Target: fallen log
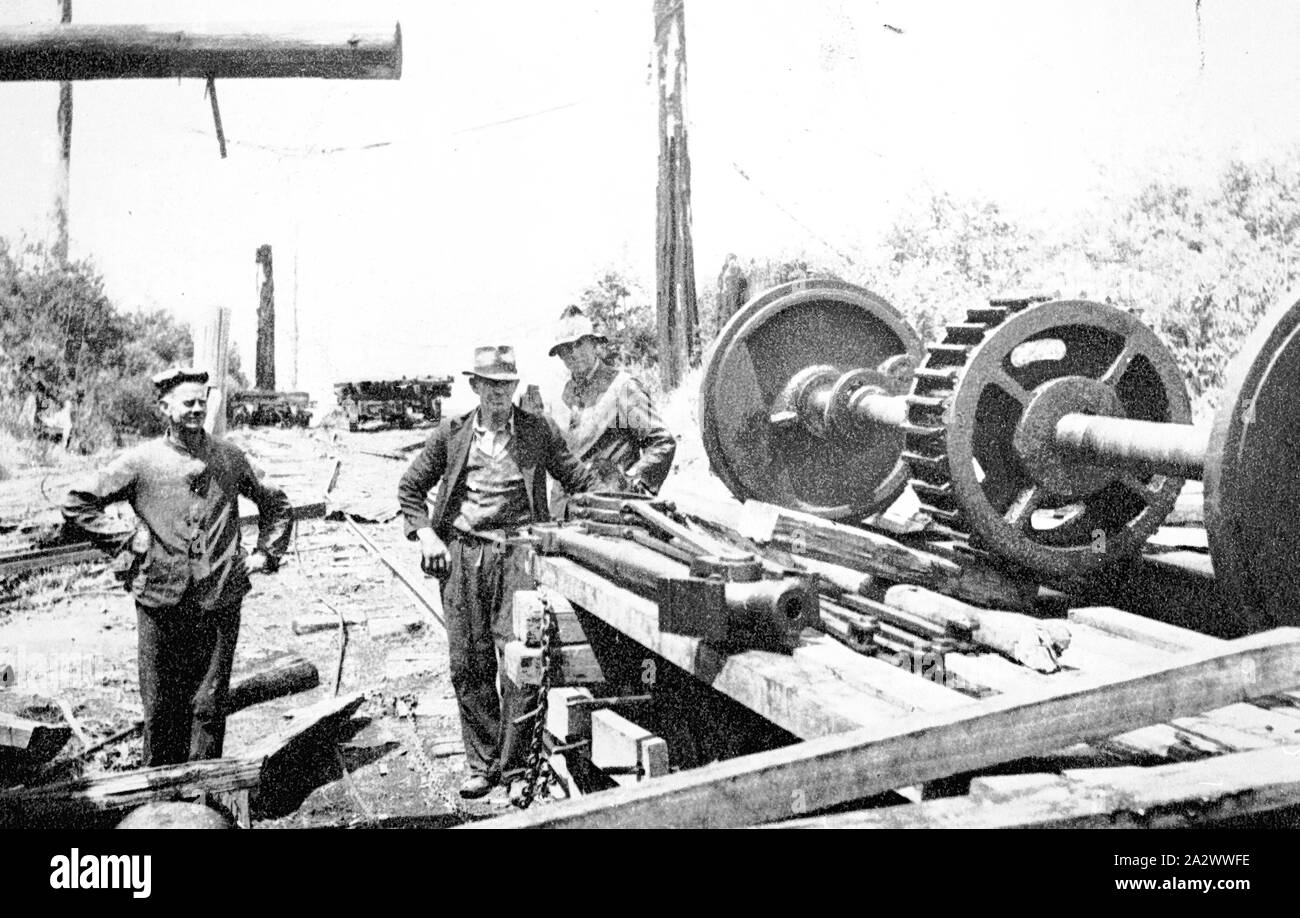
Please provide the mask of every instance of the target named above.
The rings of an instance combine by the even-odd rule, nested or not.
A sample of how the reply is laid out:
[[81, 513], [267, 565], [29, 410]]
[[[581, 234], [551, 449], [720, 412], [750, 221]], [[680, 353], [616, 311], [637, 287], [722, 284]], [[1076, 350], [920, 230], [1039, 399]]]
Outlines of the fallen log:
[[[258, 662], [258, 669], [233, 680], [227, 696], [226, 711], [228, 715], [262, 702], [312, 689], [320, 684], [318, 671], [314, 664], [295, 654], [286, 653]], [[144, 720], [138, 720], [129, 726], [79, 751], [75, 756], [47, 766], [37, 777], [38, 783], [52, 780], [106, 747], [129, 738], [143, 729]]]
[[262, 767], [260, 760], [225, 758], [112, 773], [39, 787], [0, 791], [0, 828], [89, 828], [109, 826], [121, 813], [147, 803], [162, 800], [192, 799], [202, 794], [231, 794], [250, 790], [258, 785]]
[[257, 669], [234, 679], [229, 689], [225, 708], [228, 714], [277, 698], [299, 693], [316, 687], [321, 683], [317, 667], [309, 661], [294, 653], [284, 653], [259, 662]]

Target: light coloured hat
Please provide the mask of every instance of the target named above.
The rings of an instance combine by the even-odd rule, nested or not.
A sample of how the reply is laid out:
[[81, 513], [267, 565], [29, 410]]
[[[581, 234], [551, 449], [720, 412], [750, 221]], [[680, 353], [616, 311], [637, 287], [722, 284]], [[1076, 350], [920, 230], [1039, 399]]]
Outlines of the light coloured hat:
[[574, 344], [589, 336], [603, 342], [607, 340], [605, 336], [596, 331], [590, 319], [577, 306], [569, 306], [562, 312], [553, 337], [553, 344], [548, 352], [549, 356], [555, 356], [557, 349], [566, 344]]
[[480, 346], [475, 349], [473, 370], [462, 371], [465, 375], [503, 381], [519, 381], [513, 346]]
[[205, 371], [187, 367], [174, 367], [157, 374], [152, 377], [153, 384], [159, 397], [163, 396], [181, 384], [191, 382], [205, 384], [209, 381], [209, 374]]

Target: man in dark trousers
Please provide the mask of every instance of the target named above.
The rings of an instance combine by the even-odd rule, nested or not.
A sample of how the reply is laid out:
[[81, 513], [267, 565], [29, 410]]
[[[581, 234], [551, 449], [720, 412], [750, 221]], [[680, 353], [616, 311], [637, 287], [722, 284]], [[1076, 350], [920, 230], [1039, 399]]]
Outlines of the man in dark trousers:
[[[420, 543], [422, 569], [441, 578], [449, 648], [451, 681], [457, 696], [469, 776], [459, 790], [464, 798], [478, 798], [523, 766], [527, 726], [512, 723], [537, 705], [537, 690], [517, 687], [503, 678], [500, 699], [496, 687], [500, 650], [513, 638], [511, 616], [514, 590], [532, 588], [532, 581], [516, 562], [508, 537], [521, 527], [550, 519], [545, 484], [547, 472], [571, 491], [588, 491], [593, 483], [590, 469], [571, 454], [551, 420], [514, 407], [511, 400], [519, 381], [512, 347], [477, 347], [472, 370], [465, 372], [480, 404], [469, 414], [442, 422], [402, 478], [398, 489], [407, 538]], [[435, 484], [440, 486], [430, 514], [426, 497]]]
[[[590, 319], [575, 305], [562, 311], [549, 353], [562, 359], [571, 376], [551, 414], [573, 454], [592, 464], [603, 489], [657, 494], [670, 471], [677, 444], [661, 420], [644, 385], [625, 370], [607, 363], [600, 348], [607, 339], [596, 331]], [[558, 510], [559, 493], [552, 495]]]
[[[244, 595], [250, 590], [249, 571], [274, 571], [290, 539], [293, 516], [284, 492], [261, 483], [241, 449], [205, 433], [208, 373], [175, 368], [152, 378], [168, 429], [163, 437], [128, 449], [104, 469], [70, 490], [62, 507], [66, 521], [116, 557], [114, 568], [133, 594], [137, 605], [139, 685], [144, 713], [143, 753], [146, 766], [221, 757], [225, 730], [225, 706]], [[242, 494], [258, 505], [260, 524], [256, 550], [246, 558], [241, 545], [238, 498]], [[104, 512], [108, 504], [129, 501], [138, 522], [132, 532]]]

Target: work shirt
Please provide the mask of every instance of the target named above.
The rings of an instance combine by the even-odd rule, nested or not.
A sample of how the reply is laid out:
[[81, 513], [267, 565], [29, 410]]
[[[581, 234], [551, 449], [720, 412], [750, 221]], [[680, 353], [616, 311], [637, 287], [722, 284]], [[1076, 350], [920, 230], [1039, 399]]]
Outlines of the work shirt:
[[554, 417], [569, 447], [579, 458], [591, 463], [598, 473], [607, 476], [620, 473], [627, 481], [617, 483], [619, 490], [642, 488], [650, 493], [657, 493], [670, 471], [677, 441], [663, 424], [645, 387], [632, 375], [600, 360], [586, 377], [569, 379]]
[[[450, 537], [466, 493], [470, 451], [475, 438], [474, 412], [442, 421], [401, 478], [397, 490], [408, 539], [415, 539], [419, 530], [428, 527], [444, 539]], [[550, 520], [545, 484], [548, 473], [574, 493], [591, 489], [597, 482], [589, 467], [571, 454], [552, 420], [514, 407], [510, 423], [511, 435], [504, 441], [497, 440], [498, 447], [509, 453], [521, 472], [530, 510], [530, 523]], [[431, 508], [428, 502], [429, 492], [436, 486], [437, 491]]]
[[[243, 452], [232, 444], [203, 434], [194, 452], [171, 433], [127, 450], [100, 471], [71, 488], [62, 509], [67, 522], [110, 553], [134, 552], [138, 564], [130, 587], [139, 605], [150, 608], [175, 606], [185, 594], [193, 606], [205, 611], [229, 606], [241, 600], [250, 588], [240, 537], [238, 497], [242, 495], [253, 501], [260, 511], [257, 550], [266, 556], [268, 567], [274, 569], [289, 542], [292, 525], [291, 505], [282, 490], [261, 483]], [[139, 522], [134, 532], [124, 531], [121, 522], [106, 515], [105, 508], [116, 501], [129, 502]]]
[[473, 423], [474, 431], [466, 464], [465, 492], [453, 525], [459, 532], [480, 533], [497, 530], [511, 530], [527, 524], [532, 519], [531, 504], [524, 483], [524, 476], [509, 447], [514, 437], [513, 411], [505, 428], [497, 431], [490, 430], [481, 424], [480, 414], [476, 411]]

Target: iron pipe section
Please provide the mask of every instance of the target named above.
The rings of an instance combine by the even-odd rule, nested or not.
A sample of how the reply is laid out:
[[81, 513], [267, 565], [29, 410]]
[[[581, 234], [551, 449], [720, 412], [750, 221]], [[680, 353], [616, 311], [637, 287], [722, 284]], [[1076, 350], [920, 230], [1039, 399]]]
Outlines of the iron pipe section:
[[1062, 416], [1056, 425], [1054, 439], [1057, 446], [1070, 451], [1082, 459], [1101, 465], [1128, 467], [1138, 466], [1162, 474], [1198, 480], [1202, 478], [1209, 447], [1210, 430], [1196, 425], [1146, 421], [1127, 418], [1070, 413]]
[[[567, 527], [543, 530], [541, 546], [543, 552], [561, 554], [610, 579], [625, 585], [648, 598], [659, 601], [663, 582], [672, 579], [683, 580], [691, 575], [688, 567], [646, 547], [625, 541], [602, 538]], [[788, 577], [777, 579], [762, 579], [750, 582], [725, 582], [723, 592], [728, 621], [745, 628], [760, 620], [768, 622], [779, 632], [797, 631], [815, 625], [819, 617], [818, 596], [806, 580]]]

